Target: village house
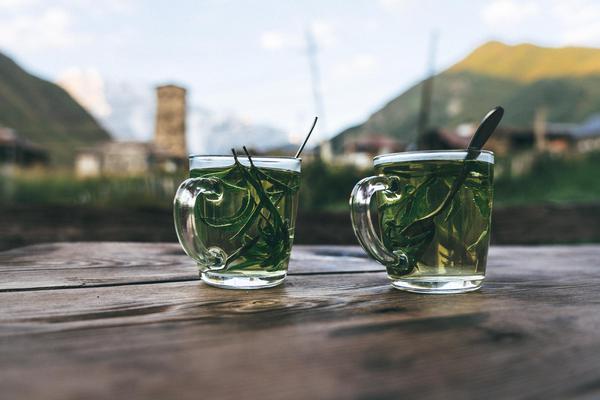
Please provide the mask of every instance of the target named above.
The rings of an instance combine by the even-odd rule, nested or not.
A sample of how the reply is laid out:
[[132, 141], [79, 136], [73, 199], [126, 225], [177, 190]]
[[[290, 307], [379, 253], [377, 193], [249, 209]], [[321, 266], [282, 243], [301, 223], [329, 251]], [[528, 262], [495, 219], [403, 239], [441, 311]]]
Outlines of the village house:
[[[595, 115], [580, 124], [568, 123], [548, 123], [530, 128], [525, 128], [506, 126], [499, 126], [495, 132], [486, 143], [485, 147], [500, 156], [535, 150], [555, 154], [580, 153], [596, 150], [600, 150], [600, 115]], [[420, 147], [426, 149], [437, 149], [441, 150], [466, 148], [476, 128], [475, 124], [460, 125], [455, 131], [444, 129], [433, 129], [427, 132], [423, 139]]]
[[154, 138], [153, 142], [115, 141], [107, 142], [94, 147], [80, 150], [76, 156], [75, 169], [77, 176], [85, 178], [103, 175], [122, 176], [142, 175], [151, 171], [172, 173], [182, 169], [187, 163], [187, 153], [185, 133], [186, 103], [186, 89], [173, 85], [157, 86], [157, 107]]
[[15, 130], [7, 127], [0, 127], [0, 164], [10, 166], [29, 167], [48, 164], [49, 159], [46, 151], [40, 146], [20, 137]]
[[[352, 165], [362, 169], [370, 168], [374, 157], [381, 154], [400, 152], [406, 150], [406, 144], [394, 138], [385, 135], [378, 134], [366, 135], [355, 137], [345, 137], [341, 147], [341, 152], [332, 152], [330, 142], [324, 142], [315, 148], [315, 153], [320, 155], [321, 159], [329, 163], [341, 165]], [[327, 156], [323, 155], [327, 152]]]
[[[535, 153], [563, 154], [568, 155], [600, 150], [600, 114], [592, 116], [580, 124], [546, 122], [544, 113], [540, 112], [536, 116], [532, 127], [518, 127], [502, 124], [495, 132], [486, 143], [485, 148], [492, 151], [499, 157], [511, 155], [511, 171], [518, 174], [527, 170], [535, 158]], [[373, 157], [381, 154], [398, 152], [415, 149], [441, 150], [466, 149], [477, 126], [474, 122], [460, 125], [454, 129], [437, 128], [429, 129], [419, 140], [419, 144], [408, 144], [381, 133], [377, 134], [345, 137], [336, 150], [327, 160], [322, 156], [324, 160], [334, 164], [354, 165], [360, 168], [368, 168], [372, 166]], [[329, 141], [329, 148], [333, 147]], [[322, 149], [322, 144], [317, 150]]]

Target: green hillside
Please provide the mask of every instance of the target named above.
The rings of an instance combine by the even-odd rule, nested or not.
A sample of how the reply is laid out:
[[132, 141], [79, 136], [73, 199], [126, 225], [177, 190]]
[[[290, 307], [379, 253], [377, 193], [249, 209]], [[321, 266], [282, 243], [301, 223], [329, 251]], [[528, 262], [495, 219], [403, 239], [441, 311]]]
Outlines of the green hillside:
[[109, 139], [108, 133], [95, 121], [93, 117], [59, 86], [29, 74], [8, 57], [0, 53], [0, 125], [10, 127], [16, 130], [19, 135], [41, 145], [48, 150], [52, 163], [60, 165], [66, 165], [71, 163], [77, 148]]
[[600, 75], [600, 49], [579, 47], [550, 48], [537, 46], [530, 44], [521, 44], [513, 46], [509, 46], [497, 41], [493, 41], [485, 44], [477, 49], [461, 61], [450, 68], [448, 72], [462, 72], [466, 71], [524, 82], [531, 82], [544, 79], [563, 77], [581, 77], [595, 75]]
[[[506, 110], [504, 124], [516, 126], [531, 126], [536, 109], [543, 107], [547, 108], [549, 120], [557, 122], [579, 122], [592, 114], [600, 112], [600, 49], [572, 48], [549, 49], [528, 45], [509, 46], [493, 41], [478, 48], [466, 58], [435, 77], [433, 88], [432, 111], [429, 126], [453, 127], [462, 123], [479, 121], [484, 114], [495, 105], [503, 105]], [[391, 101], [373, 115], [363, 124], [349, 128], [331, 140], [334, 150], [339, 150], [345, 138], [357, 135], [380, 134], [393, 136], [407, 143], [414, 141], [421, 94], [421, 82]]]

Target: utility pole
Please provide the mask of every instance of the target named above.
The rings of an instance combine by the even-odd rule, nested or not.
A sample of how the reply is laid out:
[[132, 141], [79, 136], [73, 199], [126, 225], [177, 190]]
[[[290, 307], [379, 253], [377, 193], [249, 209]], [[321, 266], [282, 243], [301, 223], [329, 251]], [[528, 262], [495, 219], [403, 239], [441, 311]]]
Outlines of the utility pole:
[[421, 101], [417, 124], [417, 136], [416, 143], [418, 148], [421, 149], [424, 147], [424, 142], [427, 131], [430, 118], [433, 89], [433, 84], [435, 73], [435, 58], [437, 50], [438, 33], [435, 31], [431, 33], [429, 47], [429, 56], [426, 76], [421, 87]]
[[[320, 131], [325, 132], [325, 114], [323, 98], [321, 88], [320, 72], [317, 57], [318, 50], [316, 41], [309, 27], [306, 31], [306, 48], [311, 80], [312, 89], [315, 113], [319, 118]], [[330, 144], [328, 140], [322, 140], [320, 144], [320, 152], [319, 156], [325, 161], [331, 161], [332, 157]]]

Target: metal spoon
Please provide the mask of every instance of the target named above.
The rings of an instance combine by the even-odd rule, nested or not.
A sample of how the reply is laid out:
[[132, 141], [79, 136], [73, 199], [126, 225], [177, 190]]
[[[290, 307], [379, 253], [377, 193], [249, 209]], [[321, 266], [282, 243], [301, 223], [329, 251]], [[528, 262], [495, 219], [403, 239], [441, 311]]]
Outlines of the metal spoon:
[[401, 235], [410, 241], [413, 239], [432, 237], [435, 229], [434, 219], [445, 210], [461, 187], [468, 174], [468, 170], [466, 161], [476, 159], [480, 153], [483, 146], [500, 123], [504, 113], [504, 109], [499, 106], [491, 110], [482, 120], [479, 126], [473, 136], [468, 147], [467, 152], [460, 175], [456, 178], [450, 190], [442, 203], [437, 208], [427, 215], [413, 222], [407, 226], [401, 231]]

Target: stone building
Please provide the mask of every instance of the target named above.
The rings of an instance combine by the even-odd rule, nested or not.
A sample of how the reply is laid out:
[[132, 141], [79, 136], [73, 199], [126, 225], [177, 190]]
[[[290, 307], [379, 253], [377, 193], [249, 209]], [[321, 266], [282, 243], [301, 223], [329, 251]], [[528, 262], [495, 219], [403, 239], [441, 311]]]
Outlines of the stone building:
[[78, 153], [75, 162], [76, 174], [81, 177], [90, 177], [102, 175], [140, 175], [150, 172], [164, 172], [171, 173], [185, 167], [187, 160], [187, 152], [185, 135], [186, 103], [186, 89], [173, 85], [157, 86], [157, 105], [154, 138], [153, 142], [136, 142], [112, 141], [101, 144], [93, 148], [83, 149]]
[[149, 171], [152, 151], [152, 147], [150, 144], [141, 142], [113, 142], [104, 143], [96, 147], [82, 150], [78, 153], [76, 160], [76, 172], [79, 177], [92, 177], [102, 175], [140, 175]]
[[186, 114], [186, 89], [173, 85], [158, 86], [156, 91], [157, 97], [157, 107], [155, 127], [154, 145], [167, 153], [177, 157], [181, 157], [185, 158], [187, 154], [185, 132], [186, 128], [185, 124]]

